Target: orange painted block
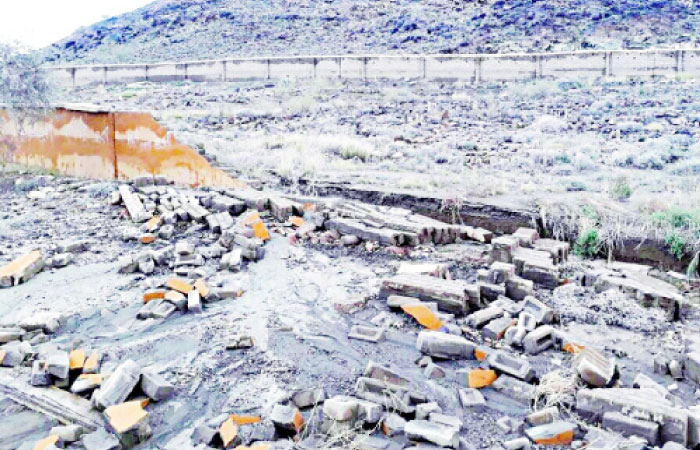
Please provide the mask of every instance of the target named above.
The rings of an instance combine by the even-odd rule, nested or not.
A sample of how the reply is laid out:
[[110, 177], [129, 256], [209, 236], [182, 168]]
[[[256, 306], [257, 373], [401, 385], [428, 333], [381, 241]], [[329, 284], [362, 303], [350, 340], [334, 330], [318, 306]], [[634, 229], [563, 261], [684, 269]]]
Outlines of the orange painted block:
[[92, 352], [90, 356], [86, 360], [83, 367], [83, 373], [94, 373], [98, 371], [99, 361], [99, 354], [96, 352]]
[[6, 351], [1, 349], [0, 350], [0, 367], [1, 367], [6, 355]]
[[69, 369], [73, 370], [76, 369], [83, 369], [86, 359], [86, 354], [84, 350], [79, 349], [75, 349], [70, 352], [69, 357]]
[[585, 347], [581, 345], [573, 343], [565, 343], [563, 346], [563, 350], [569, 353], [575, 354], [580, 352], [585, 349]]
[[270, 235], [268, 230], [264, 223], [262, 221], [258, 221], [252, 225], [255, 237], [264, 240], [268, 240], [270, 239]]
[[481, 369], [475, 369], [468, 372], [468, 380], [467, 380], [469, 388], [482, 388], [490, 386], [498, 377], [495, 371], [491, 370]]
[[34, 445], [33, 450], [45, 450], [50, 447], [52, 446], [56, 446], [59, 440], [59, 436], [57, 435], [51, 435], [39, 441]]
[[194, 286], [195, 287], [202, 298], [206, 298], [208, 297], [210, 293], [210, 289], [206, 284], [206, 282], [202, 279], [200, 279], [195, 282]]
[[91, 384], [97, 386], [101, 385], [104, 379], [104, 376], [100, 374], [82, 374], [77, 378], [80, 379], [84, 379], [89, 380]]
[[141, 401], [131, 401], [128, 402], [112, 406], [105, 409], [104, 413], [113, 429], [120, 434], [133, 429], [148, 416], [148, 413], [144, 410]]
[[563, 421], [556, 421], [551, 423], [530, 428], [525, 431], [526, 435], [534, 442], [541, 445], [568, 445], [572, 442], [576, 425], [572, 423]]
[[554, 436], [549, 438], [536, 439], [535, 443], [542, 445], [569, 445], [573, 442], [574, 433], [572, 429], [571, 431], [567, 431]]
[[161, 218], [158, 216], [154, 216], [150, 219], [149, 219], [145, 226], [145, 228], [149, 233], [155, 231], [159, 226], [161, 222]]
[[229, 418], [222, 423], [219, 428], [219, 433], [223, 443], [224, 448], [227, 448], [235, 442], [238, 435], [238, 426], [230, 416]]
[[43, 267], [43, 259], [40, 251], [36, 250], [31, 252], [16, 259], [4, 266], [0, 268], [0, 286], [5, 287], [11, 287], [20, 277], [29, 276], [28, 271], [32, 274], [38, 273]]
[[171, 289], [178, 291], [184, 294], [188, 294], [192, 289], [194, 289], [192, 285], [183, 280], [176, 278], [172, 278], [167, 281], [166, 286]]
[[151, 234], [145, 234], [140, 237], [140, 242], [143, 244], [149, 244], [154, 243], [157, 238], [155, 235]]
[[149, 290], [143, 294], [143, 302], [146, 303], [150, 302], [151, 300], [158, 299], [164, 299], [167, 295], [165, 290], [163, 289], [153, 289]]
[[488, 353], [482, 349], [478, 347], [477, 347], [474, 352], [475, 358], [480, 361], [484, 361], [487, 359], [488, 355]]
[[404, 310], [403, 311], [410, 315], [420, 324], [426, 328], [432, 330], [439, 330], [443, 325], [441, 321], [430, 308], [424, 305], [417, 304], [413, 305], [409, 304], [405, 304], [400, 307]]
[[289, 220], [291, 224], [295, 226], [296, 227], [301, 227], [305, 222], [303, 218], [298, 216], [291, 216]]
[[241, 224], [245, 226], [250, 226], [262, 220], [261, 219], [260, 214], [257, 212], [252, 212], [241, 219]]
[[304, 424], [304, 419], [302, 415], [299, 410], [297, 410], [294, 417], [294, 425], [297, 432], [297, 433], [300, 432]]
[[260, 416], [248, 415], [231, 414], [229, 417], [238, 425], [240, 426], [254, 424], [261, 422], [262, 418]]

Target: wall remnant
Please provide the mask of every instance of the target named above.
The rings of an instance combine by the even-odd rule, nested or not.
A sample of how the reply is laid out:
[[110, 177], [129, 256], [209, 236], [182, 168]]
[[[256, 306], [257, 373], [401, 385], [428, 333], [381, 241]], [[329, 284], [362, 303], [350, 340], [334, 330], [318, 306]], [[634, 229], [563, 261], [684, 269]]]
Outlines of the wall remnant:
[[6, 111], [0, 110], [0, 154], [4, 159], [26, 166], [57, 172], [65, 175], [98, 179], [130, 180], [141, 177], [160, 176], [180, 185], [238, 188], [246, 185], [212, 165], [195, 150], [181, 143], [148, 113], [138, 112], [118, 112], [80, 107], [60, 107], [49, 111], [37, 121], [27, 124], [20, 124]]

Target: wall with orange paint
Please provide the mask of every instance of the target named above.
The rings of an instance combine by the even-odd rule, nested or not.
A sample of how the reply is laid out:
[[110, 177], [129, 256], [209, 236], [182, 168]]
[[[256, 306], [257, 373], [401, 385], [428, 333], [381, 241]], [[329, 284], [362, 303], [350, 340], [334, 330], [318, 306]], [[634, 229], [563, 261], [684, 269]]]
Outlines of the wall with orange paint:
[[7, 112], [0, 111], [0, 137], [10, 142], [14, 152], [0, 146], [0, 151], [15, 162], [26, 166], [56, 171], [62, 174], [87, 178], [128, 180], [145, 176], [162, 176], [174, 183], [184, 185], [238, 188], [246, 185], [213, 166], [195, 150], [181, 143], [148, 113], [89, 111], [77, 109], [59, 108], [48, 113], [40, 121], [20, 127]]

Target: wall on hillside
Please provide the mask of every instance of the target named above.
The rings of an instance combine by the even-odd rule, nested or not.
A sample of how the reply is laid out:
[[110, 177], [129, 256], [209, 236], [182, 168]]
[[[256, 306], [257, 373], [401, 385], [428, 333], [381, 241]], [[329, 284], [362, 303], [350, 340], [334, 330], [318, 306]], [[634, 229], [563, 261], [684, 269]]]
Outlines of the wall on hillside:
[[596, 51], [529, 54], [439, 55], [370, 55], [239, 58], [216, 60], [147, 64], [92, 65], [49, 67], [45, 69], [58, 84], [65, 86], [75, 86], [146, 81], [157, 82], [180, 81], [236, 81], [292, 78], [297, 79], [327, 78], [344, 79], [405, 79], [460, 80], [468, 82], [501, 82], [537, 79], [616, 77], [644, 77], [688, 75], [700, 76], [700, 50], [626, 50]]

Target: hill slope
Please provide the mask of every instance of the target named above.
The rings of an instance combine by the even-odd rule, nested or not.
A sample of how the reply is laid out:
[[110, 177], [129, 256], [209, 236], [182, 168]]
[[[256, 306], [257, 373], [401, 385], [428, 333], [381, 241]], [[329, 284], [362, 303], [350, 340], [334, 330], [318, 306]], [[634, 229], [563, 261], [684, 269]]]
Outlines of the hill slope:
[[145, 7], [82, 29], [44, 50], [46, 60], [53, 63], [82, 62], [127, 62], [214, 58], [228, 56], [369, 53], [458, 53], [565, 50], [587, 48], [634, 48], [692, 43], [700, 41], [700, 6], [695, 2], [684, 0], [504, 0], [485, 2], [471, 2], [443, 0], [308, 0], [294, 1], [272, 0], [159, 0]]

